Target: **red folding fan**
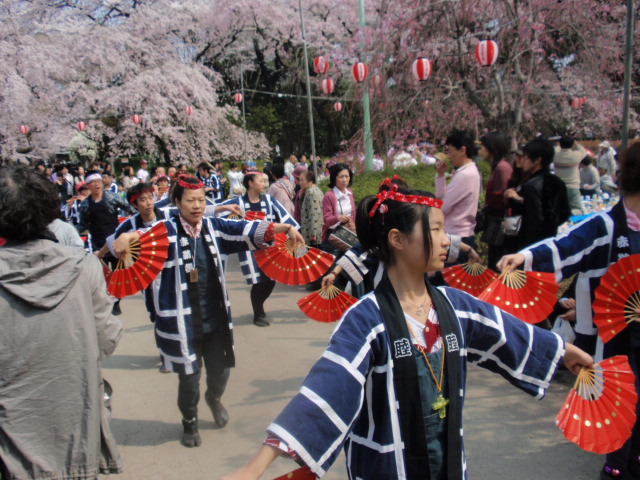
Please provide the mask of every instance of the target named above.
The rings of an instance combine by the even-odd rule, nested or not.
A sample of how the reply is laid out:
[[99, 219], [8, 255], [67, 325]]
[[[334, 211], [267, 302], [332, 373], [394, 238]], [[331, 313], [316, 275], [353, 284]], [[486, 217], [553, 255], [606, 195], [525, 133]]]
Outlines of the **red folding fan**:
[[635, 388], [635, 378], [626, 356], [616, 356], [602, 361], [593, 368], [583, 368], [578, 375], [576, 382], [556, 418], [556, 423], [567, 439], [588, 451], [601, 454], [609, 453], [618, 450], [630, 436], [636, 417], [635, 411], [637, 400], [637, 394]]
[[640, 253], [622, 259], [610, 267], [607, 273], [602, 277], [601, 282], [595, 293], [595, 300], [593, 304], [594, 322], [599, 327], [599, 334], [603, 341], [607, 342], [627, 327], [631, 321], [640, 321]]
[[262, 250], [255, 251], [254, 255], [258, 265], [267, 276], [280, 283], [291, 285], [302, 285], [310, 283], [316, 280], [326, 273], [335, 260], [334, 256], [315, 248], [309, 247], [303, 244], [294, 245], [292, 241], [284, 234], [276, 234], [275, 246]]
[[108, 285], [109, 294], [120, 299], [138, 292], [148, 287], [162, 270], [168, 255], [169, 242], [167, 228], [162, 221], [140, 236], [138, 240], [131, 241], [129, 252], [121, 257]]
[[300, 468], [286, 474], [278, 477], [273, 480], [316, 480], [316, 475], [311, 471], [309, 467], [305, 466]]
[[555, 275], [551, 273], [535, 272], [526, 272], [517, 270], [510, 273], [503, 273], [494, 279], [484, 291], [478, 296], [479, 300], [484, 300], [517, 317], [528, 323], [533, 324], [543, 321], [553, 310], [556, 304], [559, 287], [555, 279]]
[[326, 288], [323, 288], [307, 296], [300, 299], [297, 303], [300, 309], [310, 318], [323, 323], [330, 323], [339, 320], [344, 312], [352, 305], [357, 302], [357, 299], [332, 285]]
[[452, 287], [462, 290], [472, 295], [477, 296], [497, 277], [497, 273], [478, 263], [464, 263], [466, 264], [457, 265], [443, 269], [442, 273], [446, 282]]

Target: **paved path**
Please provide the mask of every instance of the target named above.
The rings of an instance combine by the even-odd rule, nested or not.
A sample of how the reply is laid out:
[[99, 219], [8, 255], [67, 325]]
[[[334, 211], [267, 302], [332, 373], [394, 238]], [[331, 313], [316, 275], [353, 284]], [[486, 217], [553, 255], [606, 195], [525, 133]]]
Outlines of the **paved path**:
[[[116, 353], [104, 363], [104, 375], [114, 388], [112, 428], [119, 444], [125, 465], [126, 473], [112, 478], [120, 480], [217, 479], [242, 465], [257, 449], [264, 437], [265, 428], [295, 393], [312, 364], [321, 354], [334, 327], [307, 319], [298, 310], [296, 301], [308, 293], [303, 288], [278, 285], [267, 303], [272, 322], [271, 327], [261, 328], [253, 326], [247, 286], [239, 273], [236, 262], [231, 262], [228, 281], [234, 315], [237, 366], [233, 371], [223, 400], [232, 418], [225, 429], [217, 429], [203, 400], [200, 404], [200, 431], [203, 443], [200, 448], [189, 449], [180, 445], [181, 417], [176, 404], [177, 375], [158, 372], [159, 360], [153, 337], [153, 328], [148, 319], [141, 296], [130, 297], [122, 302], [124, 334]], [[470, 479], [475, 480], [514, 479], [595, 479], [603, 461], [603, 456], [583, 452], [565, 439], [553, 422], [566, 394], [573, 376], [564, 372], [543, 401], [538, 401], [510, 386], [501, 377], [471, 366], [465, 412], [465, 431]], [[262, 478], [270, 480], [295, 468], [295, 463], [279, 458]], [[339, 458], [324, 480], [342, 480], [347, 478], [343, 458]]]

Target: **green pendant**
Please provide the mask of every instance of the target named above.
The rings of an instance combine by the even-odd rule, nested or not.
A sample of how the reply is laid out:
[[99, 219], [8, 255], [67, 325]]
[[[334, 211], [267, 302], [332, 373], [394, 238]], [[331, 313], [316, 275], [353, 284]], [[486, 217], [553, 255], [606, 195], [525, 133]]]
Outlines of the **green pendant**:
[[442, 395], [443, 394], [439, 394], [436, 400], [432, 405], [432, 407], [435, 411], [439, 413], [439, 418], [444, 419], [442, 418], [446, 418], [446, 407], [449, 403], [449, 399], [445, 399]]

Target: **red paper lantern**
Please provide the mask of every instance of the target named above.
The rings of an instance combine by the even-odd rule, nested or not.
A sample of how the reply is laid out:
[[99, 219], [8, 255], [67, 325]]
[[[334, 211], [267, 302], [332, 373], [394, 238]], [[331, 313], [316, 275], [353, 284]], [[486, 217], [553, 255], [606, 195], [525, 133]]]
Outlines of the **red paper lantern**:
[[352, 73], [354, 78], [357, 83], [362, 83], [367, 79], [368, 75], [368, 69], [367, 65], [363, 62], [358, 62], [353, 66]]
[[328, 79], [323, 79], [321, 83], [321, 87], [324, 94], [327, 95], [333, 93], [335, 87], [334, 82], [331, 78], [326, 78]]
[[581, 106], [584, 106], [584, 103], [585, 105], [587, 101], [587, 97], [585, 96], [583, 97], [581, 97]]
[[21, 134], [26, 135], [29, 133], [29, 127], [26, 125], [21, 125], [19, 129]]
[[495, 41], [491, 40], [484, 40], [479, 43], [476, 48], [476, 57], [480, 65], [484, 67], [490, 67], [496, 62], [499, 55], [499, 49], [498, 45]]
[[317, 56], [314, 60], [314, 69], [316, 73], [321, 74], [326, 74], [329, 68], [329, 63], [328, 59], [324, 56]]
[[233, 97], [236, 103], [241, 103], [243, 100], [243, 95], [240, 93], [235, 93]]
[[134, 124], [140, 124], [141, 122], [141, 116], [137, 114], [135, 114], [132, 116], [132, 120]]
[[186, 106], [185, 108], [185, 112], [187, 116], [191, 116], [193, 112], [193, 108], [190, 106]]
[[343, 107], [341, 102], [336, 102], [334, 105], [334, 109], [336, 112], [340, 112], [342, 110], [342, 106]]
[[86, 122], [80, 121], [77, 123], [77, 127], [79, 131], [83, 131], [86, 130], [87, 126]]
[[412, 65], [412, 72], [414, 76], [420, 81], [426, 81], [429, 77], [431, 73], [432, 69], [432, 65], [431, 61], [427, 58], [423, 57], [415, 60]]
[[378, 89], [382, 86], [383, 80], [382, 76], [379, 74], [377, 74], [373, 76], [373, 81], [372, 81], [374, 89]]
[[574, 109], [578, 109], [581, 108], [582, 105], [581, 98], [577, 97], [571, 100], [571, 105]]

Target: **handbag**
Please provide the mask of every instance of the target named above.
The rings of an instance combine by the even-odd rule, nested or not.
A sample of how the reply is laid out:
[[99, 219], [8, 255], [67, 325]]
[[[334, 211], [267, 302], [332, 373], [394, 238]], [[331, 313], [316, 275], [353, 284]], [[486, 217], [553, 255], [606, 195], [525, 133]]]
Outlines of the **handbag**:
[[488, 210], [486, 206], [485, 207], [479, 208], [476, 215], [476, 224], [474, 230], [474, 234], [478, 234], [486, 230], [488, 223]]
[[358, 241], [356, 233], [352, 230], [343, 225], [339, 225], [330, 233], [328, 239], [330, 244], [342, 252], [345, 252], [351, 249]]
[[568, 343], [572, 343], [575, 341], [576, 337], [574, 330], [569, 321], [559, 317], [557, 317], [551, 330], [553, 332], [559, 335]]
[[[504, 235], [509, 236], [517, 236], [520, 230], [522, 222], [522, 215], [511, 215], [507, 214], [504, 218], [502, 222], [502, 228]], [[511, 208], [508, 212], [511, 213]]]

